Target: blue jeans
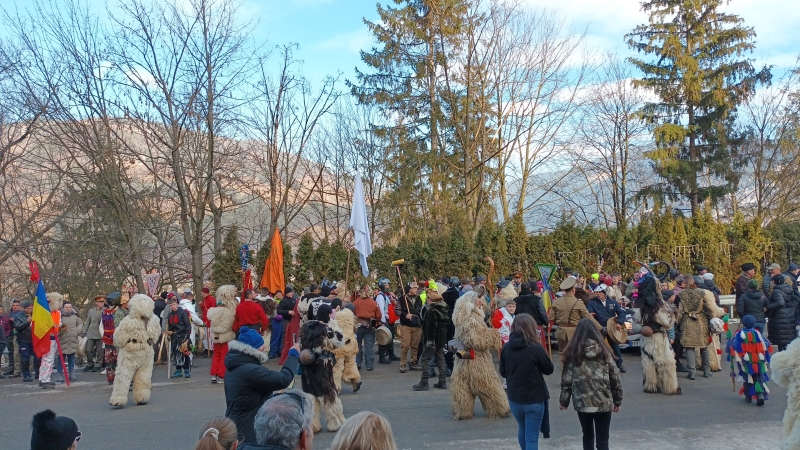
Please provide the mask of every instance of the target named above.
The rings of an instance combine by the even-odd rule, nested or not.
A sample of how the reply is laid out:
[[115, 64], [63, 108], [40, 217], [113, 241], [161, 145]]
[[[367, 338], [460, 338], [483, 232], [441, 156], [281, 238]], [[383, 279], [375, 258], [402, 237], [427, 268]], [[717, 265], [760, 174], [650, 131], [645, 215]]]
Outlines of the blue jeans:
[[25, 378], [30, 377], [30, 360], [33, 355], [32, 347], [32, 343], [19, 343], [19, 350], [21, 362], [21, 372]]
[[275, 321], [273, 317], [271, 320], [271, 328], [272, 332], [269, 345], [269, 357], [280, 356], [282, 348], [283, 342], [283, 321]]
[[372, 369], [374, 364], [374, 347], [376, 330], [373, 328], [359, 326], [356, 331], [357, 341], [359, 349], [356, 359], [356, 363], [360, 365], [363, 361], [367, 369]]
[[538, 443], [540, 430], [545, 409], [545, 402], [526, 404], [520, 404], [509, 401], [511, 411], [518, 424], [518, 441], [522, 450], [538, 450]]
[[[73, 353], [71, 354], [63, 354], [64, 359], [67, 366], [68, 371], [69, 375], [73, 373], [75, 358], [75, 354]], [[57, 371], [60, 375], [63, 371], [61, 363], [58, 357], [57, 356], [56, 360]]]

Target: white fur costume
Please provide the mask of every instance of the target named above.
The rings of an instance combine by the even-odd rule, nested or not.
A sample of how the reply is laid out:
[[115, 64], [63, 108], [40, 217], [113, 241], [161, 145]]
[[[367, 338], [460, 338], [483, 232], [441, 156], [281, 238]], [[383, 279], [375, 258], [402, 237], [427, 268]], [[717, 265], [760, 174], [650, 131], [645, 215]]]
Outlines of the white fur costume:
[[235, 339], [235, 333], [232, 329], [235, 318], [235, 314], [238, 303], [236, 299], [237, 287], [232, 285], [223, 285], [216, 290], [216, 299], [221, 305], [209, 309], [207, 313], [207, 317], [210, 322], [212, 342], [217, 344], [226, 343]]
[[783, 418], [783, 425], [784, 429], [782, 438], [781, 449], [786, 450], [800, 450], [800, 339], [794, 339], [785, 350], [772, 355], [770, 365], [773, 380], [779, 385], [787, 388], [787, 406]]
[[109, 404], [116, 407], [122, 407], [126, 405], [128, 400], [127, 396], [131, 381], [133, 381], [133, 399], [136, 404], [145, 404], [149, 402], [151, 391], [151, 381], [154, 357], [153, 343], [157, 340], [161, 331], [159, 320], [153, 313], [154, 307], [154, 301], [149, 297], [143, 294], [138, 294], [129, 300], [129, 315], [124, 318], [114, 332], [114, 345], [118, 351], [117, 364], [113, 389]]
[[336, 330], [341, 332], [344, 338], [344, 345], [333, 350], [336, 361], [333, 370], [334, 382], [339, 393], [341, 393], [342, 381], [352, 385], [355, 390], [361, 381], [361, 377], [359, 373], [355, 359], [358, 352], [358, 345], [356, 337], [356, 332], [357, 322], [354, 314], [350, 310], [346, 308], [336, 312], [336, 319], [331, 321], [330, 326]]
[[[667, 395], [680, 394], [681, 390], [678, 385], [674, 353], [666, 332], [658, 332], [649, 337], [642, 336], [641, 358], [643, 367], [643, 378], [644, 391], [650, 393], [656, 393], [660, 392]], [[659, 299], [658, 310], [654, 319], [666, 330], [674, 325], [675, 319], [669, 308], [663, 301]]]

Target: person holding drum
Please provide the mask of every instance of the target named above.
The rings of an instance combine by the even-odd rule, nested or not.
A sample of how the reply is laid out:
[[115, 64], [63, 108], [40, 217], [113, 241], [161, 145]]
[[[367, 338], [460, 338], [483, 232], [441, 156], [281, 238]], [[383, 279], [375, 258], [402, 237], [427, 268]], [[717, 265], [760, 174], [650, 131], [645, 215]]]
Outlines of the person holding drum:
[[627, 332], [625, 328], [626, 313], [615, 299], [607, 295], [609, 287], [605, 284], [600, 284], [594, 290], [594, 296], [587, 305], [587, 309], [597, 322], [606, 327], [608, 334], [608, 342], [614, 354], [614, 358], [617, 366], [620, 372], [625, 373], [619, 342], [622, 339], [627, 339]]

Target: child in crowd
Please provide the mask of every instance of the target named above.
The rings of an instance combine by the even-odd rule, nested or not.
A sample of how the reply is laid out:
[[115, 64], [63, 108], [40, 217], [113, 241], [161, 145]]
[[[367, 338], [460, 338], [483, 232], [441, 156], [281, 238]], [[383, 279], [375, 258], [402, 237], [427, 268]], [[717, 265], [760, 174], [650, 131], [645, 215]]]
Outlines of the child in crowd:
[[755, 317], [751, 315], [745, 315], [741, 320], [742, 328], [729, 340], [727, 345], [728, 359], [731, 363], [731, 376], [743, 380], [743, 385], [739, 392], [744, 395], [746, 403], [751, 403], [755, 398], [757, 406], [763, 406], [768, 397], [769, 391], [767, 386], [770, 358], [770, 344], [755, 327], [756, 323]]

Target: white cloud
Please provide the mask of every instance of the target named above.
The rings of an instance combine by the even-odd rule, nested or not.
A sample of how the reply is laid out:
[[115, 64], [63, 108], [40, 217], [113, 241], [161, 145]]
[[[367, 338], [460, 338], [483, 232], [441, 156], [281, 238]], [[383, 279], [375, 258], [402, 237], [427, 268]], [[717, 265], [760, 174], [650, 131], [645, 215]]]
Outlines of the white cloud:
[[318, 50], [335, 50], [344, 51], [357, 54], [363, 49], [367, 49], [371, 46], [373, 38], [368, 29], [365, 27], [357, 30], [338, 34], [311, 47]]
[[[728, 4], [723, 4], [722, 11], [737, 15], [744, 20], [746, 26], [752, 26], [756, 32], [756, 48], [752, 55], [756, 60], [756, 65], [772, 64], [779, 68], [793, 66], [800, 52], [800, 48], [797, 44], [799, 35], [796, 26], [800, 21], [800, 9], [796, 5], [796, 0], [733, 0]], [[647, 23], [647, 15], [640, 10], [639, 2], [631, 0], [607, 0], [603, 1], [587, 0], [524, 0], [525, 4], [533, 8], [552, 11], [571, 22], [577, 31], [587, 26], [587, 41], [590, 47], [596, 47], [625, 54], [630, 52], [624, 41], [624, 35], [638, 25]]]

